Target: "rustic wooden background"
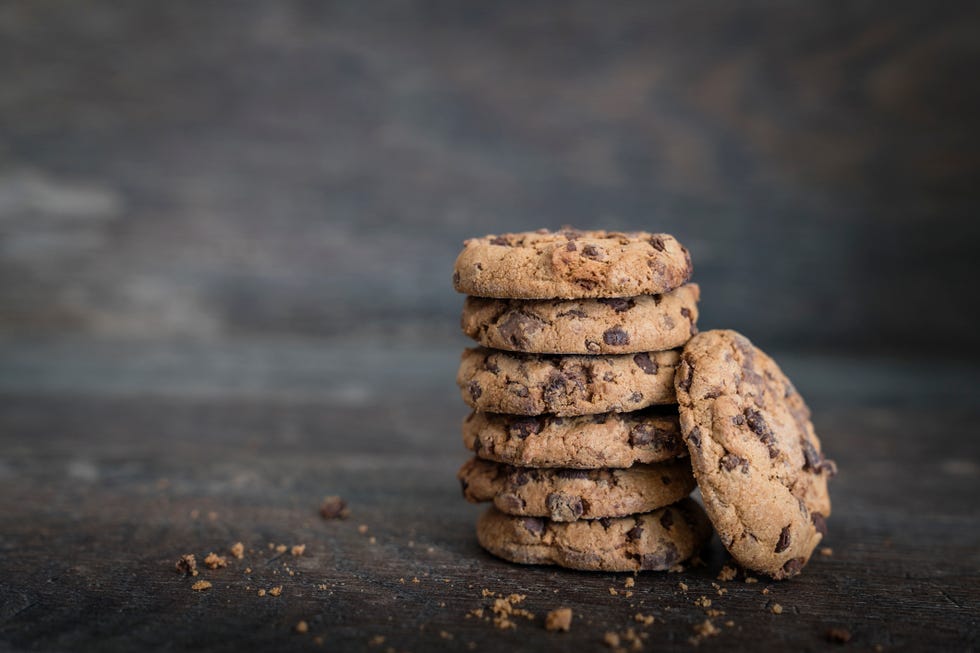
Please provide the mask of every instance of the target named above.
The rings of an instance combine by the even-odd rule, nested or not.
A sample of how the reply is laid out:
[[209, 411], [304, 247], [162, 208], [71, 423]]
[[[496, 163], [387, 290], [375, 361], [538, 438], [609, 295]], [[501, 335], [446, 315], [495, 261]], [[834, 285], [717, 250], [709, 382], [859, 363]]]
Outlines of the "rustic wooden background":
[[[684, 649], [705, 612], [691, 604], [704, 593], [736, 623], [701, 647], [821, 649], [829, 627], [848, 628], [853, 649], [977, 649], [980, 615], [980, 460], [976, 278], [980, 278], [980, 10], [974, 2], [917, 3], [253, 2], [180, 3], [49, 1], [0, 4], [0, 649], [75, 650], [309, 648], [329, 650], [519, 650], [600, 648], [603, 631], [626, 629], [636, 611], [657, 615], [644, 650]], [[624, 578], [511, 567], [481, 553], [472, 535], [477, 510], [459, 497], [454, 471], [465, 458], [457, 428], [465, 412], [453, 385], [461, 298], [450, 289], [451, 261], [467, 236], [564, 224], [673, 232], [691, 249], [703, 295], [701, 327], [735, 327], [775, 354], [813, 405], [818, 431], [843, 470], [834, 484], [829, 557], [821, 557], [796, 581], [774, 585], [731, 583], [722, 597], [710, 585], [724, 559], [715, 541], [704, 570], [639, 577], [633, 598], [608, 594]], [[200, 595], [171, 570], [177, 555], [220, 550], [239, 539], [254, 551], [227, 569], [203, 574], [216, 586]], [[484, 604], [483, 589], [524, 593], [538, 620], [509, 633], [463, 615]], [[343, 494], [354, 512], [347, 522], [323, 523], [315, 509], [324, 494]], [[565, 604], [579, 615], [568, 636], [545, 634], [539, 615]], [[308, 544], [300, 559], [268, 552], [268, 542]], [[282, 584], [283, 596], [258, 598], [256, 590]], [[311, 623], [307, 636], [290, 633], [300, 618]]]

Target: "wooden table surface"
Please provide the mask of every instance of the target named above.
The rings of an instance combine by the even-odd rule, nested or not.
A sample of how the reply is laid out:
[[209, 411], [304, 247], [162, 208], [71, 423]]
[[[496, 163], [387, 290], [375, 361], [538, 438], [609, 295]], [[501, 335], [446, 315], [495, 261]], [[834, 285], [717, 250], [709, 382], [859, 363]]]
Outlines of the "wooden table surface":
[[[633, 628], [648, 634], [642, 650], [686, 650], [706, 612], [694, 602], [708, 596], [720, 633], [699, 643], [703, 650], [743, 649], [822, 650], [840, 645], [826, 641], [829, 628], [847, 629], [852, 650], [968, 650], [977, 648], [980, 616], [980, 443], [974, 366], [927, 361], [786, 356], [779, 359], [810, 401], [820, 436], [842, 470], [832, 483], [834, 511], [827, 540], [832, 556], [816, 555], [801, 577], [785, 582], [721, 582], [722, 596], [713, 584], [725, 558], [717, 537], [704, 557], [706, 566], [677, 573], [641, 573], [626, 596], [626, 574], [587, 573], [506, 564], [480, 550], [473, 529], [480, 509], [463, 501], [454, 474], [466, 456], [458, 431], [464, 409], [452, 381], [462, 338], [442, 345], [393, 346], [375, 342], [251, 341], [159, 346], [134, 343], [3, 341], [0, 357], [0, 648], [85, 651], [164, 649], [225, 650], [291, 648], [318, 650], [604, 650], [603, 633]], [[491, 603], [482, 591], [522, 594], [534, 618], [505, 631], [466, 613]], [[174, 572], [179, 555], [223, 553], [237, 540], [246, 546], [245, 558], [192, 579]], [[317, 512], [321, 497], [336, 494], [347, 499], [351, 513], [347, 520], [324, 521]], [[555, 634], [543, 629], [543, 614], [562, 605], [575, 611], [571, 632]], [[270, 544], [307, 545], [301, 557], [268, 549]], [[633, 620], [637, 611], [657, 618], [649, 627]], [[214, 584], [207, 592], [190, 589], [201, 578]], [[301, 619], [309, 624], [308, 634], [292, 632]], [[279, 585], [281, 596], [257, 595]]]

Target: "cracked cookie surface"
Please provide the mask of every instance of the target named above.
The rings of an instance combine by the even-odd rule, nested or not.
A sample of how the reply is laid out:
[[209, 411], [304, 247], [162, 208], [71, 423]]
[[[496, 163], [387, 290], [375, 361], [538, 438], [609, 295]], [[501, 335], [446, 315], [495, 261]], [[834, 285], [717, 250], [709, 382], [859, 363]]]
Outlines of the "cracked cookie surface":
[[624, 469], [564, 469], [524, 468], [473, 458], [463, 464], [457, 475], [466, 499], [475, 503], [491, 501], [499, 511], [512, 515], [546, 517], [556, 522], [569, 522], [574, 520], [618, 517], [647, 512], [669, 505], [689, 495], [696, 485], [687, 458], [651, 464], [640, 464]]
[[676, 406], [657, 406], [638, 411], [623, 413], [603, 413], [585, 416], [558, 417], [553, 415], [519, 416], [493, 413], [473, 412], [463, 421], [463, 444], [481, 458], [523, 467], [558, 467], [583, 469], [604, 468], [625, 468], [637, 463], [651, 463], [689, 455], [680, 433], [679, 418]]
[[465, 299], [461, 320], [462, 331], [484, 346], [511, 351], [553, 354], [584, 354], [633, 353], [671, 349], [684, 345], [697, 331], [699, 287], [691, 282], [663, 295], [645, 295], [636, 297], [565, 300], [531, 300], [483, 298], [470, 296]]
[[505, 514], [492, 507], [481, 516], [477, 525], [477, 536], [481, 545], [493, 555], [515, 563], [530, 564], [551, 564], [579, 570], [616, 571], [666, 570], [696, 554], [711, 537], [711, 526], [701, 507], [695, 501], [686, 498], [670, 506], [646, 513], [611, 519], [583, 520], [562, 523], [534, 517], [518, 517]]
[[706, 510], [727, 549], [743, 567], [780, 579], [798, 575], [826, 531], [826, 521], [831, 509], [826, 480], [837, 471], [834, 463], [824, 458], [805, 402], [775, 362], [743, 336], [733, 331], [709, 331], [696, 335], [684, 348], [676, 379], [681, 427]]
[[455, 263], [453, 281], [456, 291], [479, 297], [534, 299], [608, 297], [630, 297], [665, 293], [685, 283], [693, 273], [689, 252], [672, 235], [641, 232], [584, 231], [565, 229], [554, 232], [544, 230], [488, 236], [467, 240]]
[[617, 355], [591, 356], [572, 355], [558, 356], [513, 353], [483, 348], [470, 348], [463, 351], [457, 378], [463, 400], [474, 410], [519, 415], [537, 415], [549, 413], [561, 416], [632, 411], [655, 405], [676, 403], [673, 379], [679, 356], [678, 350]]

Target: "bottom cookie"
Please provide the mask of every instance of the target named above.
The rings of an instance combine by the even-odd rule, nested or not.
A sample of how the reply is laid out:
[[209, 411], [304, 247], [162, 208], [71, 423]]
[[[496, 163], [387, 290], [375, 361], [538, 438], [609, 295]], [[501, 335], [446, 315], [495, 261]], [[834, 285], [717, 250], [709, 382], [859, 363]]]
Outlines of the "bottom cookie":
[[651, 512], [613, 519], [588, 520], [560, 523], [534, 517], [518, 517], [507, 515], [494, 508], [488, 509], [480, 518], [477, 525], [477, 535], [480, 545], [492, 554], [511, 562], [526, 564], [551, 564], [573, 569], [595, 571], [617, 571], [666, 570], [696, 554], [711, 538], [712, 528], [702, 508], [692, 499], [683, 499], [675, 504]]

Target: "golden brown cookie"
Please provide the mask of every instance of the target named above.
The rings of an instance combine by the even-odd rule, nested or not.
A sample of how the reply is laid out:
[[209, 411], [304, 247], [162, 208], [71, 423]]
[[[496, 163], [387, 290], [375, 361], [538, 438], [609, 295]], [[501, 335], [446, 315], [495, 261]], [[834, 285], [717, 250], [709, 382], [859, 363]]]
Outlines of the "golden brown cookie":
[[673, 503], [689, 495], [696, 485], [687, 458], [651, 464], [640, 464], [624, 469], [569, 469], [523, 468], [472, 458], [463, 465], [457, 474], [466, 500], [476, 503], [490, 501], [502, 512], [513, 515], [547, 517], [556, 522], [566, 522], [581, 519], [612, 518], [651, 511]]
[[494, 555], [509, 561], [524, 564], [552, 564], [574, 569], [616, 572], [621, 571], [666, 570], [696, 554], [711, 537], [711, 526], [701, 507], [691, 499], [683, 499], [676, 504], [647, 513], [612, 519], [586, 520], [564, 523], [533, 517], [518, 517], [507, 515], [492, 507], [480, 517], [477, 526], [477, 536], [481, 546]]
[[460, 292], [481, 297], [534, 299], [608, 297], [630, 297], [665, 293], [685, 283], [693, 273], [690, 258], [686, 249], [671, 235], [640, 232], [581, 231], [567, 228], [556, 233], [545, 230], [489, 236], [467, 240], [455, 263], [453, 279], [455, 288]]
[[472, 348], [464, 351], [456, 380], [465, 403], [476, 410], [521, 415], [537, 415], [547, 413], [563, 416], [639, 410], [650, 405], [675, 403], [673, 376], [679, 357], [678, 350], [620, 355], [590, 356], [554, 356], [512, 353], [483, 348]]
[[551, 467], [584, 469], [629, 467], [635, 463], [651, 463], [689, 455], [680, 433], [677, 406], [657, 406], [638, 411], [623, 413], [606, 413], [584, 416], [560, 417], [551, 415], [525, 416], [473, 412], [463, 421], [463, 443], [481, 458], [526, 467]]
[[691, 282], [663, 295], [646, 295], [637, 297], [566, 300], [527, 300], [466, 297], [461, 320], [462, 331], [484, 346], [512, 351], [552, 354], [621, 354], [665, 350], [682, 346], [697, 330], [699, 287]]
[[806, 404], [773, 360], [735, 331], [707, 331], [696, 336], [685, 346], [676, 380], [682, 430], [707, 512], [727, 549], [743, 567], [780, 579], [797, 575], [826, 531], [825, 520], [831, 509], [826, 480], [837, 470], [833, 462], [824, 458]]

